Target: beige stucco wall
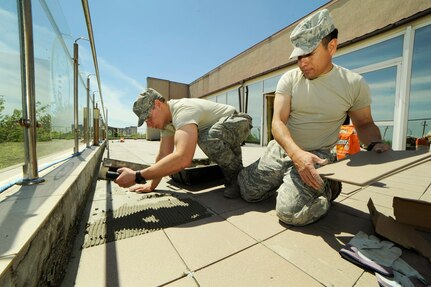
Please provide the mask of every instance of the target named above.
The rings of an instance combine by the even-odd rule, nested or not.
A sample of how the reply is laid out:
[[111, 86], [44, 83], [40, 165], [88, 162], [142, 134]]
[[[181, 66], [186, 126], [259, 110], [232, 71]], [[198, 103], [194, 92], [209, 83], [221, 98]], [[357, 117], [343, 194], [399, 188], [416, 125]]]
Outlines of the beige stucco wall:
[[147, 86], [148, 88], [152, 88], [156, 90], [163, 95], [164, 98], [168, 100], [172, 99], [187, 98], [189, 97], [189, 87], [187, 84], [169, 81], [169, 80], [160, 79], [148, 77], [147, 80]]
[[[202, 97], [208, 95], [217, 91], [239, 83], [244, 80], [250, 79], [260, 75], [286, 66], [294, 63], [289, 58], [292, 48], [289, 38], [290, 33], [294, 28], [302, 19], [298, 21], [252, 47], [196, 80], [190, 84], [190, 97]], [[404, 1], [398, 0], [335, 0], [330, 2], [323, 7], [329, 9], [334, 19], [336, 26], [339, 30], [339, 44], [342, 45], [354, 39], [384, 28], [416, 14], [420, 12], [431, 8], [431, 0], [425, 0]], [[304, 15], [304, 18], [309, 15]]]
[[[182, 83], [174, 82], [167, 80], [155, 78], [147, 77], [147, 87], [152, 88], [156, 90], [163, 95], [163, 97], [167, 100], [185, 98], [189, 98], [189, 85]], [[160, 130], [151, 128], [147, 128], [146, 135], [146, 140], [160, 140]]]

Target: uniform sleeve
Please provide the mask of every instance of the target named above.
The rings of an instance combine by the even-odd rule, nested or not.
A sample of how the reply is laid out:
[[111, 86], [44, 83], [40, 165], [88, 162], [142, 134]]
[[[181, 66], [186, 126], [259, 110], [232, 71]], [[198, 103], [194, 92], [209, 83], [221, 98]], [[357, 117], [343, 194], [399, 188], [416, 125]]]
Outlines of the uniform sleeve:
[[276, 94], [287, 95], [292, 95], [292, 73], [290, 72], [286, 72], [286, 73], [282, 75], [282, 76], [278, 82], [276, 89]]
[[364, 108], [371, 105], [371, 95], [369, 86], [366, 82], [363, 77], [360, 77], [360, 79], [358, 82], [356, 97], [353, 105], [350, 110], [354, 111], [357, 110]]
[[194, 124], [198, 126], [201, 117], [202, 111], [201, 111], [194, 107], [188, 106], [184, 106], [179, 108], [177, 112], [173, 115], [173, 119], [172, 120], [173, 124], [176, 129], [179, 129], [184, 126], [190, 124]]

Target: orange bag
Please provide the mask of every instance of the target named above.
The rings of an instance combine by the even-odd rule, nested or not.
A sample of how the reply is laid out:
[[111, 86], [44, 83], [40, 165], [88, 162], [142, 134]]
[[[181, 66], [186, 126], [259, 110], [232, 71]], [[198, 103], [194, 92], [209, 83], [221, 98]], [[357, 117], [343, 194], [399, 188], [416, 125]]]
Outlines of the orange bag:
[[340, 129], [339, 138], [338, 143], [337, 141], [336, 147], [337, 159], [340, 160], [346, 157], [346, 155], [352, 155], [360, 151], [360, 143], [357, 134], [353, 125], [342, 125]]

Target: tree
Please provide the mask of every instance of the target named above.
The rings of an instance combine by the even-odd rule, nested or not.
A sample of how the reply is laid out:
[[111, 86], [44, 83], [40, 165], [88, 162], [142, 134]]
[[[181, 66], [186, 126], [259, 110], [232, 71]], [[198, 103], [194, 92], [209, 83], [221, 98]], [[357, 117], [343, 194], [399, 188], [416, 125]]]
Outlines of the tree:
[[[23, 128], [19, 124], [19, 122], [22, 117], [22, 113], [19, 109], [14, 109], [11, 115], [3, 115], [2, 113], [5, 108], [5, 103], [4, 96], [0, 96], [0, 143], [5, 142], [22, 142], [24, 139], [24, 135]], [[52, 140], [51, 135], [51, 129], [52, 125], [51, 120], [51, 115], [47, 113], [50, 105], [42, 106], [40, 102], [36, 102], [36, 117], [38, 122], [37, 137], [38, 141], [48, 141]]]

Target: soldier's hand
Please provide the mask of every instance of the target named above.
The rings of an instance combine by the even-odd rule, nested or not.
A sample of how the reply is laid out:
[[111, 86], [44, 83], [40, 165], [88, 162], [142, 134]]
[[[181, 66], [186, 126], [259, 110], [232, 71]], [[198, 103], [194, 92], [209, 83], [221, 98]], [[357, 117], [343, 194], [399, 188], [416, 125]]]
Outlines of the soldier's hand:
[[148, 183], [144, 184], [137, 184], [129, 188], [129, 191], [139, 193], [148, 193], [153, 191], [154, 190], [151, 186], [151, 183]]
[[311, 153], [304, 151], [300, 151], [292, 156], [292, 160], [301, 178], [305, 184], [317, 190], [321, 190], [324, 186], [324, 182], [315, 168], [315, 164], [325, 165], [329, 162], [325, 159], [322, 159], [315, 155]]
[[117, 172], [121, 174], [118, 177], [115, 181], [120, 187], [129, 187], [135, 184], [135, 182], [136, 172], [133, 170], [129, 168], [124, 167], [117, 170]]

